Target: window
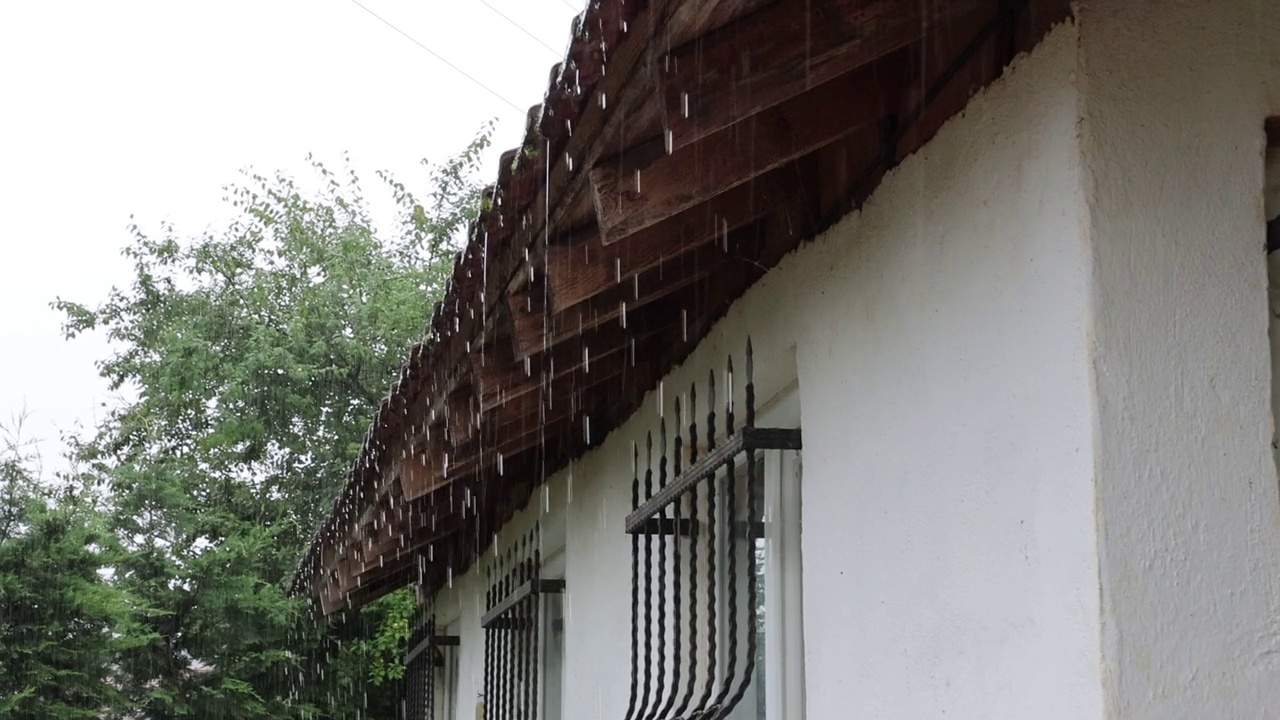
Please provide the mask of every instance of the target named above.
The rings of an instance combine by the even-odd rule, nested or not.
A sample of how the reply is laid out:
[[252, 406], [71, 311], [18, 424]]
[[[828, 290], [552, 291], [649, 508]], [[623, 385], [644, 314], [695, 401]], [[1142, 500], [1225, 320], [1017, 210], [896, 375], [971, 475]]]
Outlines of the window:
[[[801, 442], [798, 411], [786, 421], [791, 427], [759, 427], [756, 416], [752, 350], [747, 342], [745, 386], [735, 386], [731, 360], [722, 380], [713, 373], [705, 387], [694, 387], [674, 404], [674, 432], [669, 436], [665, 417], [658, 427], [656, 446], [652, 435], [633, 451], [632, 513], [626, 518], [626, 531], [631, 534], [632, 568], [631, 692], [627, 720], [655, 717], [726, 717], [734, 720], [800, 718], [803, 712], [801, 628], [799, 624], [799, 453]], [[724, 398], [722, 407], [715, 402], [717, 384]], [[743, 407], [735, 407], [737, 391], [744, 395]], [[782, 419], [787, 411], [778, 409], [770, 419]]]
[[1269, 331], [1271, 350], [1273, 434], [1272, 448], [1280, 465], [1280, 428], [1280, 418], [1275, 417], [1280, 409], [1280, 117], [1268, 123], [1270, 141], [1265, 156], [1264, 212], [1266, 221], [1266, 252], [1268, 276]]
[[[437, 705], [439, 712], [438, 717], [448, 720], [455, 720], [458, 716], [459, 661], [458, 652], [444, 652], [443, 667], [438, 668], [438, 686], [440, 690], [440, 695]], [[457, 627], [445, 628], [445, 636], [450, 637], [458, 637]]]
[[[774, 452], [764, 454], [755, 472], [756, 493], [764, 500], [760, 530], [740, 539], [756, 556], [756, 600], [753, 616], [757, 634], [754, 677], [741, 702], [728, 716], [729, 720], [765, 720], [804, 718], [802, 587], [800, 539], [801, 529], [801, 458], [799, 452]], [[762, 420], [767, 424], [786, 427], [799, 424], [798, 394], [794, 383], [761, 409]]]
[[543, 719], [548, 720], [560, 720], [563, 716], [563, 682], [565, 635], [564, 595], [559, 593], [545, 595], [543, 606], [543, 636], [545, 640], [542, 659], [542, 671]]
[[452, 651], [459, 643], [459, 636], [438, 633], [434, 614], [429, 614], [426, 619], [410, 637], [409, 649], [406, 655], [406, 694], [403, 712], [407, 720], [433, 720], [438, 717], [455, 718], [457, 688], [457, 653]]
[[775, 453], [766, 457], [764, 481], [765, 513], [765, 532], [757, 550], [765, 557], [759, 582], [763, 585], [764, 606], [757, 610], [757, 620], [765, 627], [761, 649], [766, 682], [760, 686], [761, 702], [768, 712], [756, 717], [775, 718], [804, 718], [804, 660], [802, 603], [803, 599], [801, 547], [801, 458], [799, 453]]
[[485, 598], [486, 611], [481, 622], [485, 635], [484, 666], [484, 695], [485, 717], [509, 720], [533, 720], [539, 717], [539, 708], [547, 720], [559, 720], [563, 654], [563, 619], [561, 597], [566, 584], [562, 578], [544, 576], [539, 531], [536, 527], [533, 532], [515, 543], [488, 571], [489, 589]]

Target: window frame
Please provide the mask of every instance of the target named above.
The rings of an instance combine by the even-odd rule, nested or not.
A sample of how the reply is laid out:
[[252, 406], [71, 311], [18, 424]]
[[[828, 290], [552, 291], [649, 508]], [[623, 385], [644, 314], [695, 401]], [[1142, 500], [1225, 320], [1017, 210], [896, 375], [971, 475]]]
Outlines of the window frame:
[[801, 533], [802, 468], [800, 452], [768, 454], [765, 459], [765, 637], [764, 666], [766, 720], [805, 717], [804, 677], [803, 579]]
[[[493, 593], [492, 607], [483, 611], [480, 623], [485, 670], [481, 698], [487, 713], [492, 702], [506, 703], [528, 691], [532, 693], [525, 698], [538, 720], [549, 720], [546, 710], [547, 664], [548, 598], [562, 603], [562, 614], [567, 598], [565, 547], [565, 528], [562, 519], [543, 518], [552, 521], [545, 524], [541, 518], [526, 532], [517, 532], [502, 551], [495, 549], [495, 557], [503, 560], [490, 560], [485, 576], [485, 594]], [[502, 628], [514, 619], [509, 615], [517, 606], [510, 606], [504, 611], [501, 607], [515, 596], [519, 587], [525, 593], [531, 588], [535, 602], [532, 629], [523, 640], [514, 641], [517, 649], [513, 651], [511, 641], [503, 641]], [[511, 672], [523, 659], [514, 653], [526, 653], [531, 665], [525, 666], [534, 676], [534, 682], [526, 685], [524, 679], [514, 681], [502, 674]], [[561, 706], [559, 717], [563, 716], [565, 664], [562, 652], [559, 674]], [[534, 577], [526, 580], [511, 568], [522, 563], [529, 563]], [[503, 709], [520, 717], [524, 708], [508, 705]], [[523, 619], [516, 617], [513, 621], [524, 623]]]
[[[542, 720], [562, 720], [564, 713], [564, 686], [567, 646], [564, 623], [567, 616], [567, 581], [564, 592], [546, 596], [549, 600], [540, 604], [540, 648], [537, 647], [539, 668], [538, 706]], [[558, 696], [560, 704], [559, 713], [553, 717], [547, 705], [548, 699], [549, 665], [547, 652], [549, 645], [547, 641], [551, 636], [551, 607], [554, 602], [559, 602], [562, 626], [561, 633], [561, 643]], [[566, 580], [566, 555], [563, 543], [563, 536], [559, 536], [560, 544], [549, 551], [542, 561], [542, 576], [548, 579]], [[558, 535], [553, 532], [548, 535], [555, 539]]]
[[[438, 716], [447, 720], [457, 720], [460, 679], [460, 652], [443, 652], [443, 666], [437, 668], [437, 687], [441, 690], [438, 694]], [[460, 622], [455, 619], [450, 622], [441, 626], [440, 632], [447, 636], [460, 636], [461, 632]]]
[[[666, 418], [632, 447], [631, 508], [622, 529], [631, 537], [631, 686], [627, 713], [639, 717], [669, 713], [718, 716], [736, 720], [796, 718], [803, 713], [803, 645], [803, 630], [798, 614], [803, 606], [795, 594], [800, 576], [798, 503], [799, 489], [781, 490], [787, 476], [798, 479], [795, 451], [803, 449], [797, 375], [761, 407], [756, 402], [751, 341], [747, 339], [745, 384], [736, 382], [731, 355], [722, 374], [712, 370], [705, 385], [696, 382], [674, 402], [672, 426]], [[778, 701], [760, 697], [771, 687]], [[769, 521], [790, 528], [768, 531]], [[771, 502], [765, 495], [768, 487], [776, 488]], [[787, 460], [770, 462], [770, 456], [790, 456]], [[779, 639], [769, 643], [770, 629]]]
[[[765, 549], [764, 568], [765, 584], [763, 598], [765, 613], [763, 667], [759, 667], [748, 689], [748, 697], [758, 693], [758, 684], [762, 678], [765, 684], [764, 720], [799, 720], [805, 717], [804, 680], [803, 570], [801, 538], [802, 526], [802, 451], [762, 452], [759, 460], [763, 487], [762, 504]], [[798, 382], [793, 382], [770, 398], [758, 412], [761, 424], [774, 427], [801, 427]], [[756, 720], [749, 710], [759, 711], [758, 704], [745, 704], [730, 713], [730, 720]], [[753, 539], [743, 545], [754, 552], [755, 543]], [[739, 473], [745, 481], [745, 466], [739, 466]]]

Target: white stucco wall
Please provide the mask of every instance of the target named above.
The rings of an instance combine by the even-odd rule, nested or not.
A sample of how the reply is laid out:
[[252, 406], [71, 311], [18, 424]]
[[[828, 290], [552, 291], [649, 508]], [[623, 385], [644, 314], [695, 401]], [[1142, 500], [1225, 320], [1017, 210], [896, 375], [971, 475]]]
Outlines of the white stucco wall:
[[[1077, 30], [1066, 24], [980, 96], [924, 149], [889, 175], [866, 208], [789, 257], [733, 307], [686, 363], [664, 381], [665, 402], [733, 353], [740, 370], [746, 333], [754, 338], [759, 396], [765, 400], [798, 377], [805, 439], [803, 493], [804, 610], [808, 717], [1100, 718], [1102, 708], [1093, 446], [1094, 422], [1088, 338], [1091, 292], [1078, 156]], [[622, 718], [629, 688], [629, 542], [620, 527], [629, 508], [631, 444], [657, 425], [657, 398], [651, 395], [641, 412], [568, 472], [559, 475], [502, 537], [516, 537], [537, 517], [564, 527], [568, 591], [566, 718]], [[462, 711], [469, 718], [483, 682], [478, 603], [484, 591], [472, 572], [447, 592], [464, 616]]]
[[1263, 221], [1263, 119], [1280, 109], [1280, 3], [1264, 0], [1134, 2], [1113, 0], [1082, 3], [1079, 9], [1082, 150], [1090, 243], [1094, 249], [1093, 362], [1099, 404], [1095, 430], [1105, 687], [1109, 718], [1271, 718], [1280, 716], [1280, 502], [1270, 443], [1272, 435]]
[[806, 642], [811, 717], [1099, 718], [1097, 581], [1087, 344], [1089, 256], [1078, 221], [1081, 204], [1076, 129], [1076, 31], [1060, 27], [887, 180], [860, 217], [850, 218], [819, 245], [803, 275], [821, 277], [820, 289], [805, 309], [798, 348], [805, 431], [805, 575], [824, 590], [806, 595], [806, 621], [817, 621]]

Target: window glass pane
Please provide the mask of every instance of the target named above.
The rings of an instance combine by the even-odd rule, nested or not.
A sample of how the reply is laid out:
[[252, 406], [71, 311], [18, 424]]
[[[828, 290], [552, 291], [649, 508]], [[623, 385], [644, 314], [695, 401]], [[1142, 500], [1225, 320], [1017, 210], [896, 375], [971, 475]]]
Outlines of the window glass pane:
[[[755, 604], [750, 616], [755, 625], [756, 633], [755, 664], [753, 676], [745, 694], [729, 716], [730, 720], [765, 720], [767, 711], [765, 674], [766, 670], [766, 576], [768, 561], [765, 537], [740, 537], [739, 552], [750, 552], [755, 554], [756, 565], [754, 577], [740, 579], [740, 601], [745, 603], [748, 597], [745, 582], [754, 582]], [[756, 473], [754, 484], [757, 512], [753, 520], [757, 522], [765, 518], [763, 511], [765, 503], [764, 484], [765, 473], [762, 458], [757, 457]], [[739, 516], [746, 520], [746, 496], [744, 491], [740, 496], [742, 505]], [[739, 636], [745, 647], [747, 628], [742, 628]], [[745, 478], [746, 472], [744, 463], [739, 477]], [[747, 567], [745, 560], [740, 567], [745, 571]]]
[[543, 717], [547, 720], [560, 720], [563, 715], [562, 693], [563, 689], [564, 623], [563, 608], [563, 595], [556, 593], [541, 595], [544, 612], [544, 634], [542, 679], [543, 707]]
[[766, 717], [766, 683], [763, 678], [766, 671], [766, 649], [767, 645], [766, 624], [766, 587], [765, 583], [768, 555], [766, 551], [766, 543], [764, 538], [758, 538], [753, 541], [757, 564], [757, 571], [754, 579], [756, 590], [756, 604], [754, 618], [757, 634], [757, 641], [755, 659], [755, 675], [753, 679], [755, 707], [755, 717], [762, 720]]
[[[445, 651], [445, 668], [446, 672], [445, 689], [445, 701], [443, 717], [447, 720], [454, 720], [457, 716], [458, 687], [459, 677], [459, 654], [455, 648]], [[448, 634], [457, 634], [457, 628], [452, 628]]]

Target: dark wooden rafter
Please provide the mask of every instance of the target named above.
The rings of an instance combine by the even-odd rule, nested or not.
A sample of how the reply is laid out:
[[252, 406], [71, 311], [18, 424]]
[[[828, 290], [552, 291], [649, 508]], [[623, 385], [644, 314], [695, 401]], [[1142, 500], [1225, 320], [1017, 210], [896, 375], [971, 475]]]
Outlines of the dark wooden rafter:
[[439, 462], [446, 441], [442, 429], [438, 428], [435, 434], [428, 432], [419, 445], [407, 445], [402, 451], [405, 455], [399, 462], [399, 472], [403, 485], [405, 499], [411, 501], [416, 500], [438, 488], [442, 482], [442, 469]]
[[450, 441], [455, 444], [460, 444], [468, 441], [474, 436], [477, 429], [477, 417], [479, 410], [474, 386], [469, 379], [464, 378], [448, 395], [446, 404], [447, 412], [444, 421]]
[[360, 582], [370, 577], [398, 571], [404, 568], [413, 566], [421, 554], [421, 550], [429, 545], [443, 541], [460, 532], [464, 526], [462, 519], [455, 515], [441, 521], [435, 525], [422, 526], [422, 532], [414, 532], [405, 534], [405, 541], [402, 545], [384, 549], [378, 556], [378, 560], [366, 564], [363, 569], [354, 574]]
[[[519, 225], [535, 237], [564, 224], [566, 202], [559, 202], [551, 209], [548, 197], [571, 198], [577, 193], [573, 186], [584, 173], [574, 171], [574, 162], [580, 169], [612, 116], [607, 107], [624, 106], [643, 96], [643, 89], [628, 81], [645, 58], [649, 39], [654, 35], [671, 0], [649, 0], [645, 2], [614, 2], [592, 3], [581, 20], [576, 20], [568, 61], [554, 66], [551, 76], [551, 87], [538, 127], [539, 142], [534, 155], [545, 155], [540, 189], [520, 211], [523, 215]], [[507, 239], [492, 246], [492, 270], [489, 274], [485, 297], [497, 299], [524, 262], [527, 246]], [[588, 92], [580, 92], [580, 88], [595, 88]]]
[[645, 321], [642, 316], [631, 328], [623, 328], [617, 323], [607, 323], [592, 333], [585, 334], [575, 342], [561, 343], [529, 358], [493, 366], [485, 372], [490, 379], [482, 398], [482, 409], [485, 414], [510, 402], [542, 390], [549, 379], [553, 380], [578, 372], [588, 375], [606, 373], [619, 361], [615, 356], [630, 352], [638, 345], [642, 347], [651, 336], [666, 329]]
[[998, 0], [954, 0], [947, 2], [903, 2], [899, 0], [828, 0], [812, 2], [809, 12], [798, 12], [793, 4], [782, 2], [772, 4], [670, 52], [655, 65], [656, 81], [660, 89], [664, 121], [672, 150], [682, 148], [747, 117], [922, 39], [930, 33], [970, 17], [990, 15]]
[[831, 143], [866, 124], [875, 122], [897, 108], [897, 96], [902, 84], [903, 57], [891, 56], [842, 76], [712, 134], [676, 152], [655, 159], [648, 153], [626, 154], [599, 164], [590, 171], [601, 235], [605, 242], [614, 242]]
[[346, 554], [360, 569], [353, 574], [359, 575], [377, 563], [378, 559], [391, 554], [399, 554], [447, 536], [457, 531], [456, 519], [433, 508], [425, 508], [419, 505], [416, 509], [406, 512], [384, 524], [385, 530], [352, 545]]
[[622, 329], [632, 329], [635, 313], [650, 304], [690, 287], [706, 277], [731, 255], [722, 242], [704, 242], [696, 246], [692, 251], [667, 258], [639, 273], [632, 274], [628, 282], [608, 284], [586, 301], [557, 312], [546, 312], [539, 303], [533, 303], [533, 311], [511, 309], [516, 325], [516, 353], [518, 357], [526, 357], [552, 348], [583, 333], [609, 323], [617, 323]]
[[635, 275], [697, 248], [768, 213], [790, 200], [793, 196], [789, 173], [773, 172], [737, 186], [698, 205], [632, 234], [618, 242], [605, 244], [595, 231], [566, 243], [553, 243], [546, 246], [545, 271], [554, 307], [563, 308], [580, 303], [615, 285], [627, 282]]

